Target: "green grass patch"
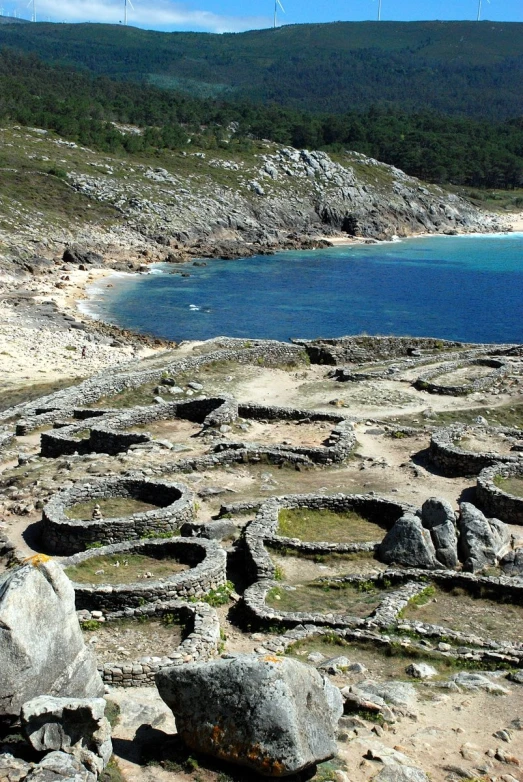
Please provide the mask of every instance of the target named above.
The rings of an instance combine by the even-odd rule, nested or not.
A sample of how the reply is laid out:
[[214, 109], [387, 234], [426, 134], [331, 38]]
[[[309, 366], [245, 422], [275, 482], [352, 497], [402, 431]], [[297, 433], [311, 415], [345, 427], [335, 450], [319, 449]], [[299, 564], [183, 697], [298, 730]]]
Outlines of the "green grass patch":
[[69, 378], [65, 380], [47, 383], [33, 383], [8, 389], [0, 390], [0, 411], [2, 411], [19, 404], [33, 401], [47, 395], [59, 390], [70, 387], [78, 383], [83, 378], [78, 377], [74, 378]]
[[523, 477], [515, 476], [504, 477], [500, 475], [496, 475], [494, 478], [494, 484], [503, 491], [512, 495], [523, 498]]
[[460, 632], [500, 641], [523, 642], [523, 606], [510, 601], [510, 596], [497, 596], [493, 590], [483, 586], [478, 586], [469, 591], [457, 586], [447, 589], [437, 585], [430, 594], [426, 589], [421, 595], [427, 597], [420, 602], [410, 601], [403, 611], [403, 617], [408, 620], [413, 620], [442, 626]]
[[292, 508], [280, 510], [277, 531], [279, 535], [311, 542], [331, 542], [338, 543], [361, 542], [380, 540], [383, 536], [383, 530], [379, 525], [369, 521], [360, 514], [354, 511], [334, 512], [327, 509]]
[[331, 582], [308, 582], [291, 588], [280, 586], [272, 588], [269, 592], [266, 599], [267, 605], [283, 612], [334, 613], [367, 618], [379, 605], [385, 590], [380, 589], [369, 582], [369, 589], [362, 589], [359, 584]]
[[95, 402], [89, 403], [86, 407], [95, 409], [102, 408], [112, 408], [117, 409], [128, 408], [136, 406], [151, 405], [154, 403], [154, 389], [158, 386], [158, 382], [146, 383], [136, 388], [127, 388], [114, 395], [101, 397]]
[[148, 579], [144, 578], [144, 573], [152, 573], [152, 579], [166, 578], [189, 568], [173, 558], [165, 558], [159, 559], [139, 554], [125, 554], [92, 557], [77, 565], [66, 568], [65, 573], [73, 581], [77, 583], [92, 583], [99, 584], [103, 583], [118, 584], [133, 583], [143, 579], [145, 584]]
[[86, 520], [91, 519], [95, 506], [99, 504], [103, 518], [119, 518], [154, 510], [158, 510], [159, 506], [144, 502], [133, 498], [125, 497], [114, 497], [116, 498], [99, 499], [95, 499], [76, 504], [66, 509], [66, 516], [72, 520]]

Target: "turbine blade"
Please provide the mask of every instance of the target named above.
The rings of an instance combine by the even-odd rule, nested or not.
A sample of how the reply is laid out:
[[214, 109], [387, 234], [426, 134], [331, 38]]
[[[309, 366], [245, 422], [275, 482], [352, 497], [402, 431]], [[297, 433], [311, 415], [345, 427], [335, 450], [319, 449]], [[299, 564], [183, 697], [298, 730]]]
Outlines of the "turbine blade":
[[135, 10], [133, 5], [131, 1], [132, 0], [127, 0], [128, 5], [132, 8], [133, 12]]
[[279, 1], [281, 0], [276, 0], [277, 3], [283, 12], [284, 13], [286, 13], [284, 8], [281, 2]]

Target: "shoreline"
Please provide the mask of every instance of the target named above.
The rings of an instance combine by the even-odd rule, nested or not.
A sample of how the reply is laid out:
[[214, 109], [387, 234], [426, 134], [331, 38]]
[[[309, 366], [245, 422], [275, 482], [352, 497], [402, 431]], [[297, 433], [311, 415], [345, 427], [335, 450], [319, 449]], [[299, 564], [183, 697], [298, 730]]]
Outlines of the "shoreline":
[[[39, 385], [63, 382], [96, 374], [108, 368], [146, 357], [163, 350], [176, 348], [175, 343], [116, 326], [89, 311], [89, 303], [93, 298], [89, 289], [105, 280], [122, 276], [136, 276], [149, 273], [152, 265], [161, 261], [153, 257], [144, 262], [140, 271], [127, 272], [108, 267], [73, 268], [66, 271], [58, 265], [46, 274], [16, 279], [0, 276], [3, 304], [0, 325], [0, 365], [5, 378], [0, 387], [0, 394], [28, 384]], [[392, 240], [375, 240], [340, 235], [317, 237], [327, 247], [356, 246], [382, 244]], [[503, 223], [508, 231], [511, 226], [513, 232], [523, 231], [523, 212], [514, 219], [507, 215]], [[416, 238], [443, 236], [447, 234], [425, 233], [400, 237], [392, 242]], [[185, 266], [195, 261], [196, 257], [188, 256], [179, 266]], [[467, 231], [458, 235], [472, 236], [488, 234]], [[81, 357], [85, 346], [86, 358]], [[45, 318], [39, 314], [44, 309]]]
[[[506, 226], [506, 230], [490, 231], [465, 231], [458, 233], [427, 233], [411, 234], [403, 237], [395, 236], [390, 239], [378, 240], [355, 237], [338, 236], [332, 237], [320, 237], [329, 246], [312, 250], [303, 250], [304, 253], [315, 252], [319, 249], [331, 250], [340, 247], [357, 247], [385, 245], [406, 243], [411, 239], [456, 238], [499, 238], [523, 235], [523, 213], [521, 213], [522, 220], [515, 224], [522, 230], [513, 230], [515, 221]], [[104, 314], [90, 312], [87, 305], [94, 297], [104, 296], [106, 287], [98, 288], [93, 292], [88, 289], [95, 287], [96, 282], [92, 281], [82, 289], [82, 297], [76, 303], [77, 308], [81, 311], [84, 316], [99, 323]], [[107, 275], [100, 275], [100, 278], [107, 277], [114, 278], [117, 285], [118, 278], [146, 276], [150, 274], [170, 274], [168, 262], [155, 261], [149, 266], [149, 270], [129, 273], [117, 271], [111, 272]], [[437, 334], [440, 339], [457, 339], [468, 342], [491, 342], [488, 338], [459, 337], [447, 334]], [[176, 264], [176, 268], [183, 267], [190, 269], [198, 259], [192, 257]], [[204, 339], [212, 339], [219, 335], [212, 334], [205, 337], [194, 338], [178, 337], [184, 344], [193, 341], [198, 342]], [[247, 262], [252, 256], [239, 256], [238, 258], [226, 260], [239, 260]], [[274, 254], [284, 254], [297, 251], [282, 249]], [[257, 333], [256, 337], [262, 338], [286, 339], [283, 337], [271, 336], [261, 337]], [[150, 266], [164, 266], [163, 270], [155, 270]], [[507, 340], [503, 339], [499, 342], [492, 342], [494, 344], [504, 344]], [[208, 258], [204, 260], [211, 262], [220, 258]], [[425, 336], [429, 337], [435, 335], [431, 333], [415, 336]], [[518, 338], [512, 338], [510, 342], [518, 342]], [[396, 336], [400, 336], [404, 334], [391, 332]], [[342, 333], [345, 335], [354, 333], [350, 331]]]

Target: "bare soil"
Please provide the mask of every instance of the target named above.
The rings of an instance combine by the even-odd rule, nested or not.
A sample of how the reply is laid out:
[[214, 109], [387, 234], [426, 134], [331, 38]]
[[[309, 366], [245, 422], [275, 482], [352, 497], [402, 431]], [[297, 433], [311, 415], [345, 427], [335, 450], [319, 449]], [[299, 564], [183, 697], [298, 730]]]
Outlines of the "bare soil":
[[282, 580], [287, 584], [294, 585], [320, 578], [348, 575], [365, 575], [370, 578], [385, 570], [387, 566], [367, 554], [345, 555], [335, 555], [311, 557], [296, 556], [290, 553], [283, 555], [272, 549], [266, 544], [266, 548], [269, 550], [271, 559], [278, 571]]
[[458, 386], [471, 384], [474, 380], [485, 377], [493, 372], [493, 368], [479, 365], [462, 367], [438, 376], [431, 381], [441, 386]]
[[501, 435], [486, 433], [480, 431], [476, 432], [465, 432], [465, 435], [455, 442], [463, 450], [475, 452], [487, 452], [496, 453], [502, 455], [506, 455], [510, 454], [513, 441]]
[[171, 655], [182, 642], [182, 626], [175, 622], [165, 623], [158, 619], [148, 619], [144, 622], [130, 619], [124, 619], [101, 623], [96, 630], [84, 630], [85, 641], [95, 653], [98, 663], [117, 662], [132, 662], [144, 657], [162, 657]]

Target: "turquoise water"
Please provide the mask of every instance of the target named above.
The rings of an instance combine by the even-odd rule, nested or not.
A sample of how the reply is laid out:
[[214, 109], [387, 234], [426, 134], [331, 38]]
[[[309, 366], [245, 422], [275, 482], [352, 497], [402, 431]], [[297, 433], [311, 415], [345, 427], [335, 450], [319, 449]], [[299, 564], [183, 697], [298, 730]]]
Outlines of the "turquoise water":
[[232, 261], [210, 260], [205, 267], [183, 266], [189, 277], [171, 273], [173, 266], [162, 264], [150, 275], [111, 277], [112, 288], [100, 286], [89, 305], [91, 312], [120, 326], [175, 340], [204, 339], [219, 335], [278, 339], [328, 337], [359, 333], [428, 336], [477, 342], [523, 342], [523, 234], [479, 236], [429, 237], [376, 245], [348, 246], [310, 251], [295, 251]]

